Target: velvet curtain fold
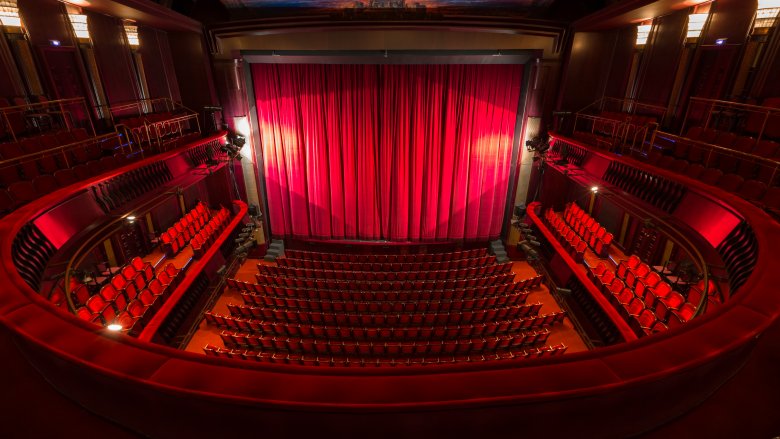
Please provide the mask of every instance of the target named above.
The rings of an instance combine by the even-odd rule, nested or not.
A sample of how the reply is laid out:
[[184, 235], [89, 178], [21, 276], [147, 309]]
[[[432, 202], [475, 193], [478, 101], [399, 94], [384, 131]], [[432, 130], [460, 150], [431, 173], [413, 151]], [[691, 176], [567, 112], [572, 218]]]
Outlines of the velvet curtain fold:
[[256, 64], [252, 65], [272, 236], [280, 237], [404, 241], [487, 240], [500, 236], [505, 207], [514, 130], [521, 88], [522, 65], [314, 65]]

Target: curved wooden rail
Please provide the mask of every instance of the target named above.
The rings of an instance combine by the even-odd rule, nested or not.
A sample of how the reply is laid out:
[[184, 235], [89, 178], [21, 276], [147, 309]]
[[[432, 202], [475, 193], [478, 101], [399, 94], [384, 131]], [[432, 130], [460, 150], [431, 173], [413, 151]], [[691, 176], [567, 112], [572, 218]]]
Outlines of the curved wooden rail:
[[704, 188], [691, 182], [690, 189], [709, 193], [740, 213], [759, 241], [757, 264], [738, 295], [718, 309], [675, 330], [597, 350], [535, 360], [484, 362], [434, 366], [371, 368], [330, 368], [257, 363], [208, 357], [146, 343], [122, 334], [110, 333], [51, 306], [21, 279], [12, 261], [11, 240], [23, 226], [79, 188], [62, 189], [19, 209], [0, 221], [0, 257], [0, 326], [12, 335], [30, 363], [59, 391], [93, 411], [144, 435], [218, 437], [250, 431], [272, 435], [339, 434], [370, 430], [375, 437], [396, 437], [400, 434], [429, 435], [547, 435], [585, 437], [628, 436], [660, 424], [700, 403], [740, 367], [758, 337], [780, 313], [775, 284], [780, 284], [778, 257], [766, 244], [780, 241], [780, 226], [754, 206], [714, 188]]

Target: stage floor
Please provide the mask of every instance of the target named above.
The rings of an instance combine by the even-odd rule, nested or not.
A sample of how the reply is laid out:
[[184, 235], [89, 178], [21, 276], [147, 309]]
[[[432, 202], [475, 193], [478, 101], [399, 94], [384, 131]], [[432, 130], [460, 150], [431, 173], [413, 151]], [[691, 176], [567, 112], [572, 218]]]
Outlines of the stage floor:
[[[562, 324], [553, 325], [547, 344], [552, 345], [563, 343], [568, 347], [567, 353], [576, 352], [587, 350], [586, 345], [568, 317], [566, 317]], [[225, 347], [219, 335], [222, 329], [208, 324], [204, 319], [186, 347], [185, 351], [204, 354], [203, 347], [209, 344], [220, 347]], [[562, 310], [561, 309], [544, 284], [530, 291], [527, 303], [542, 303], [540, 314], [545, 314]], [[221, 314], [229, 314], [227, 304], [242, 304], [243, 301], [238, 291], [226, 287], [210, 311]], [[256, 259], [247, 259], [239, 268], [234, 278], [238, 280], [254, 282], [258, 263], [272, 265], [276, 264]], [[525, 261], [513, 261], [512, 271], [518, 279], [524, 279], [536, 276], [535, 270]]]

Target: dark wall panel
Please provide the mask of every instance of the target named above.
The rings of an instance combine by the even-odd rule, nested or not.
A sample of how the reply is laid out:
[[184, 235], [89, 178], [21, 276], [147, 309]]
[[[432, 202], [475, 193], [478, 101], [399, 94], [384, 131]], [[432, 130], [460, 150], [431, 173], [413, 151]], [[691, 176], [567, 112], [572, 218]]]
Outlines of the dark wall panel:
[[605, 95], [611, 97], [621, 97], [625, 96], [629, 78], [633, 56], [635, 52], [635, 46], [636, 36], [635, 27], [627, 27], [617, 31], [616, 41], [615, 45], [613, 58], [609, 72], [608, 81], [605, 88]]
[[757, 0], [719, 0], [713, 4], [712, 16], [707, 32], [702, 41], [703, 44], [708, 45], [715, 44], [715, 40], [721, 38], [728, 38], [727, 44], [740, 44], [744, 43], [748, 34], [757, 6]]
[[59, 40], [62, 45], [74, 45], [71, 36], [70, 25], [62, 3], [56, 0], [18, 0], [20, 15], [29, 34], [32, 44], [38, 46], [45, 46], [49, 45], [50, 40]]
[[562, 88], [562, 96], [560, 109], [570, 111], [577, 111], [600, 98], [604, 93], [615, 45], [617, 32], [580, 32], [575, 34], [567, 70]]
[[141, 44], [138, 50], [141, 55], [143, 61], [149, 93], [149, 96], [153, 98], [166, 97], [176, 100], [180, 100], [177, 82], [168, 44], [168, 38], [166, 33], [152, 28], [143, 27], [139, 27], [139, 37]]
[[173, 63], [175, 68], [176, 76], [183, 103], [190, 108], [200, 112], [204, 106], [214, 105], [216, 97], [211, 76], [210, 61], [201, 35], [187, 32], [170, 32], [168, 36]]
[[96, 60], [102, 81], [109, 104], [115, 104], [139, 99], [139, 89], [131, 57], [131, 49], [125, 40], [122, 20], [100, 14], [88, 14], [88, 23], [93, 43]]
[[644, 50], [644, 55], [642, 71], [637, 99], [642, 102], [666, 105], [670, 96], [683, 47], [688, 17], [688, 10], [658, 18], [653, 41]]

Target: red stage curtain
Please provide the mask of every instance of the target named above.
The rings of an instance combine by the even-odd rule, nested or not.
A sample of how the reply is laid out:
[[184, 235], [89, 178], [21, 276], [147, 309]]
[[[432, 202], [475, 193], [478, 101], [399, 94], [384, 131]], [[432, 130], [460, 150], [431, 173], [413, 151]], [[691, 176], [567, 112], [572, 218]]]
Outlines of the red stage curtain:
[[408, 241], [461, 240], [484, 240], [499, 237], [505, 208], [512, 142], [521, 87], [522, 65], [304, 65], [256, 64], [252, 66], [272, 236], [280, 237]]

